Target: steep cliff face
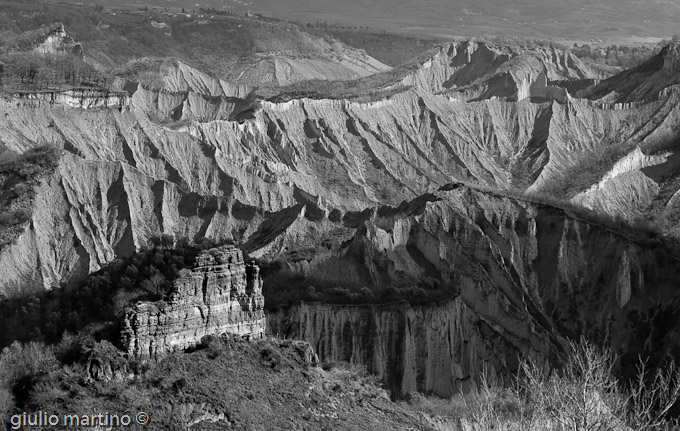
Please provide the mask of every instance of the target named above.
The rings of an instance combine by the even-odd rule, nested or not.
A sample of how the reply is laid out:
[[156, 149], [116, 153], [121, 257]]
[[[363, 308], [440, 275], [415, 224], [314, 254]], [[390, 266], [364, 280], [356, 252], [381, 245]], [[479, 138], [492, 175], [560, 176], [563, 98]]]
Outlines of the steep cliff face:
[[234, 247], [226, 246], [221, 248], [209, 250], [198, 255], [195, 268], [191, 271], [182, 271], [168, 299], [151, 303], [139, 303], [125, 311], [121, 325], [121, 344], [125, 352], [132, 357], [144, 359], [153, 358], [167, 352], [185, 349], [198, 343], [203, 336], [227, 333], [262, 337], [266, 324], [263, 308], [264, 304], [258, 267], [252, 264], [244, 264], [242, 252]]
[[13, 95], [18, 105], [25, 101], [35, 101], [39, 103], [30, 103], [31, 106], [39, 107], [41, 103], [63, 105], [74, 108], [86, 109], [99, 108], [110, 108], [112, 107], [121, 109], [130, 105], [130, 99], [127, 92], [112, 92], [95, 89], [73, 89], [62, 91], [49, 91], [35, 92], [17, 93]]
[[546, 334], [532, 333], [530, 325], [526, 325], [516, 334], [513, 327], [502, 330], [475, 312], [460, 299], [430, 306], [411, 306], [404, 302], [382, 305], [346, 306], [315, 303], [302, 303], [284, 311], [267, 313], [268, 331], [273, 336], [306, 340], [314, 347], [323, 362], [343, 361], [365, 365], [370, 372], [378, 376], [393, 393], [402, 394], [419, 391], [449, 397], [457, 393], [469, 391], [483, 368], [492, 373], [504, 373], [517, 367], [519, 354], [529, 353], [547, 357], [550, 349]]
[[310, 302], [270, 315], [270, 333], [304, 339], [317, 348], [321, 361], [346, 360], [364, 364], [387, 381], [392, 389], [403, 392], [418, 390], [448, 395], [463, 387], [486, 364], [500, 374], [514, 370], [517, 354], [539, 354], [544, 358], [561, 349], [565, 335], [587, 334], [597, 340], [606, 340], [622, 354], [669, 353], [680, 326], [654, 320], [662, 313], [676, 313], [676, 286], [680, 279], [680, 261], [657, 245], [644, 245], [605, 227], [576, 218], [561, 209], [483, 192], [460, 185], [447, 187], [434, 194], [394, 210], [380, 209], [358, 229], [353, 241], [329, 255], [308, 261], [307, 273], [333, 284], [350, 280], [369, 286], [416, 286], [428, 279], [451, 296], [449, 301], [428, 306], [411, 307], [403, 303], [380, 306], [332, 306]]

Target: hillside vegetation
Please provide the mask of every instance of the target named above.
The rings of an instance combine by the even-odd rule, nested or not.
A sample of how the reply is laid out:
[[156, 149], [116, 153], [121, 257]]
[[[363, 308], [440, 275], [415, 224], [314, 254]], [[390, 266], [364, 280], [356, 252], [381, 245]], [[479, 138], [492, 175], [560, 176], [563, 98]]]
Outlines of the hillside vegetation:
[[96, 341], [92, 338], [67, 336], [54, 348], [35, 343], [13, 345], [0, 355], [0, 429], [11, 429], [16, 420], [14, 415], [22, 411], [44, 411], [61, 416], [65, 414], [90, 415], [94, 412], [107, 412], [111, 415], [128, 415], [133, 419], [138, 412], [147, 412], [149, 421], [142, 427], [133, 422], [132, 429], [165, 430], [182, 430], [192, 428], [206, 430], [252, 430], [285, 429], [307, 430], [330, 429], [358, 430], [435, 429], [426, 425], [421, 415], [390, 402], [387, 393], [376, 384], [374, 380], [358, 367], [317, 367], [313, 352], [307, 343], [266, 339], [250, 342], [224, 334], [220, 337], [205, 337], [193, 352], [171, 354], [157, 362], [140, 363], [127, 359], [107, 341]]
[[13, 156], [6, 153], [0, 161], [0, 249], [14, 240], [23, 229], [22, 225], [29, 221], [32, 214], [32, 206], [36, 193], [36, 188], [42, 180], [56, 169], [61, 153], [60, 149], [50, 146], [44, 146], [35, 148], [20, 155]]
[[63, 23], [69, 35], [84, 46], [84, 53], [90, 63], [104, 69], [112, 69], [126, 63], [130, 60], [147, 57], [175, 57], [212, 75], [224, 79], [237, 78], [244, 68], [257, 63], [259, 56], [280, 53], [300, 58], [330, 57], [334, 55], [332, 44], [335, 40], [327, 35], [307, 33], [303, 26], [290, 22], [221, 14], [201, 16], [159, 12], [135, 13], [128, 11], [109, 13], [105, 9], [72, 5], [37, 2], [29, 5], [19, 2], [10, 1], [0, 4], [0, 33], [4, 36], [0, 44], [0, 52], [27, 51], [44, 38], [52, 28], [55, 22]]
[[613, 431], [618, 430], [665, 431], [676, 430], [680, 422], [669, 413], [680, 397], [680, 371], [674, 363], [669, 363], [663, 368], [653, 373], [644, 361], [639, 361], [636, 375], [628, 381], [621, 381], [615, 376], [616, 360], [610, 349], [597, 347], [583, 339], [569, 343], [569, 349], [561, 363], [552, 368], [537, 358], [524, 358], [515, 376], [504, 385], [488, 372], [483, 372], [478, 387], [469, 394], [456, 396], [449, 401], [415, 394], [404, 407], [441, 417], [445, 423], [454, 422], [453, 418], [465, 418], [466, 422], [480, 430], [556, 431], [560, 430], [585, 431]]
[[504, 386], [489, 372], [482, 373], [480, 386], [468, 394], [460, 394], [448, 400], [414, 394], [399, 402], [390, 402], [387, 392], [360, 367], [337, 363], [326, 363], [319, 367], [311, 346], [299, 341], [265, 339], [252, 342], [228, 335], [204, 337], [195, 348], [183, 353], [173, 353], [157, 362], [142, 363], [126, 358], [108, 341], [66, 334], [56, 346], [47, 346], [40, 343], [14, 344], [0, 354], [0, 416], [2, 429], [16, 429], [22, 411], [43, 411], [61, 417], [65, 414], [90, 415], [94, 412], [106, 412], [117, 417], [145, 412], [150, 420], [144, 429], [178, 430], [193, 426], [203, 429], [237, 429], [242, 430], [293, 429], [393, 430], [404, 429], [437, 430], [465, 427], [486, 430], [538, 430], [611, 431], [625, 429], [664, 431], [675, 430], [678, 422], [667, 414], [680, 395], [680, 373], [673, 363], [657, 372], [651, 372], [640, 361], [637, 376], [625, 384], [614, 376], [615, 358], [608, 349], [600, 349], [583, 340], [572, 343], [561, 364], [550, 371], [540, 360], [525, 357], [516, 376]]
[[0, 84], [4, 92], [60, 90], [82, 87], [107, 88], [111, 81], [110, 76], [86, 63], [78, 56], [69, 53], [47, 54], [41, 54], [30, 52], [12, 52], [0, 56]]
[[362, 49], [369, 55], [385, 64], [394, 67], [411, 62], [442, 42], [442, 39], [430, 38], [420, 38], [412, 36], [383, 32], [373, 29], [355, 29], [332, 26], [318, 29], [308, 26], [307, 29], [314, 34], [318, 34], [335, 38], [350, 46]]

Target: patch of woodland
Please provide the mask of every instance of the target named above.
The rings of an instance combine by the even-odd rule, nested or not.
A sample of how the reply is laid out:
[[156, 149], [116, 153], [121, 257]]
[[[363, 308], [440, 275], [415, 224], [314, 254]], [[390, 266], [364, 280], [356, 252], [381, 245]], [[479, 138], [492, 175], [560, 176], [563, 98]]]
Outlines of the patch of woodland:
[[666, 43], [655, 45], [650, 44], [629, 46], [627, 45], [610, 45], [605, 47], [593, 46], [586, 44], [579, 45], [575, 42], [573, 46], [569, 49], [574, 55], [585, 61], [610, 66], [617, 66], [626, 69], [632, 68], [638, 66], [647, 61], [659, 52], [662, 46], [666, 45]]
[[0, 85], [4, 93], [10, 93], [40, 91], [61, 91], [76, 88], [86, 88], [103, 89], [108, 88], [112, 80], [111, 76], [85, 62], [79, 55], [71, 53], [65, 53], [43, 54], [35, 52], [24, 52], [18, 51], [0, 55]]
[[404, 282], [388, 286], [375, 286], [364, 283], [332, 280], [315, 275], [305, 275], [284, 270], [280, 261], [259, 261], [259, 265], [263, 279], [263, 294], [265, 298], [265, 310], [272, 311], [289, 307], [301, 301], [308, 302], [319, 302], [330, 304], [362, 305], [367, 304], [384, 304], [405, 301], [412, 305], [424, 305], [452, 299], [458, 295], [458, 290], [432, 277], [427, 277], [411, 283]]

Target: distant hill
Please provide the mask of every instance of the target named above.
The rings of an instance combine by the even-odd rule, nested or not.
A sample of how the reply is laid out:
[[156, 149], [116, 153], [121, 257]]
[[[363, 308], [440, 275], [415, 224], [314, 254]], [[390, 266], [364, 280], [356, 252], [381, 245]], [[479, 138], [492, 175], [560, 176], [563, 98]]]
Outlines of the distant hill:
[[[241, 14], [250, 11], [276, 17], [305, 21], [325, 20], [355, 26], [368, 26], [390, 29], [397, 29], [417, 33], [457, 35], [508, 34], [531, 36], [539, 35], [557, 37], [584, 39], [618, 39], [636, 36], [649, 37], [667, 37], [680, 30], [677, 22], [680, 15], [680, 6], [678, 2], [659, 0], [640, 1], [632, 0], [596, 0], [592, 1], [578, 0], [512, 0], [500, 2], [493, 0], [438, 0], [402, 1], [380, 0], [371, 1], [349, 0], [340, 1], [324, 0], [255, 0], [248, 2], [206, 0], [200, 3], [202, 7], [214, 7], [219, 10], [226, 10]], [[145, 3], [149, 6], [185, 8], [189, 12], [196, 7], [194, 2], [178, 0], [150, 0]], [[118, 5], [127, 7], [128, 1], [115, 0], [104, 2], [108, 6]]]

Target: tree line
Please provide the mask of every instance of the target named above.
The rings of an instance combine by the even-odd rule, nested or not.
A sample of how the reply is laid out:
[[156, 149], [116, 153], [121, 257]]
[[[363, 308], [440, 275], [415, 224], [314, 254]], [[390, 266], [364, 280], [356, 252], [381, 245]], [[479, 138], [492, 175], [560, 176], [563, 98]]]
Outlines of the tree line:
[[0, 84], [4, 92], [23, 91], [39, 91], [54, 90], [59, 91], [75, 87], [94, 87], [98, 88], [107, 87], [111, 81], [109, 75], [95, 68], [87, 63], [77, 55], [70, 53], [42, 54], [31, 52], [12, 52], [0, 56]]

